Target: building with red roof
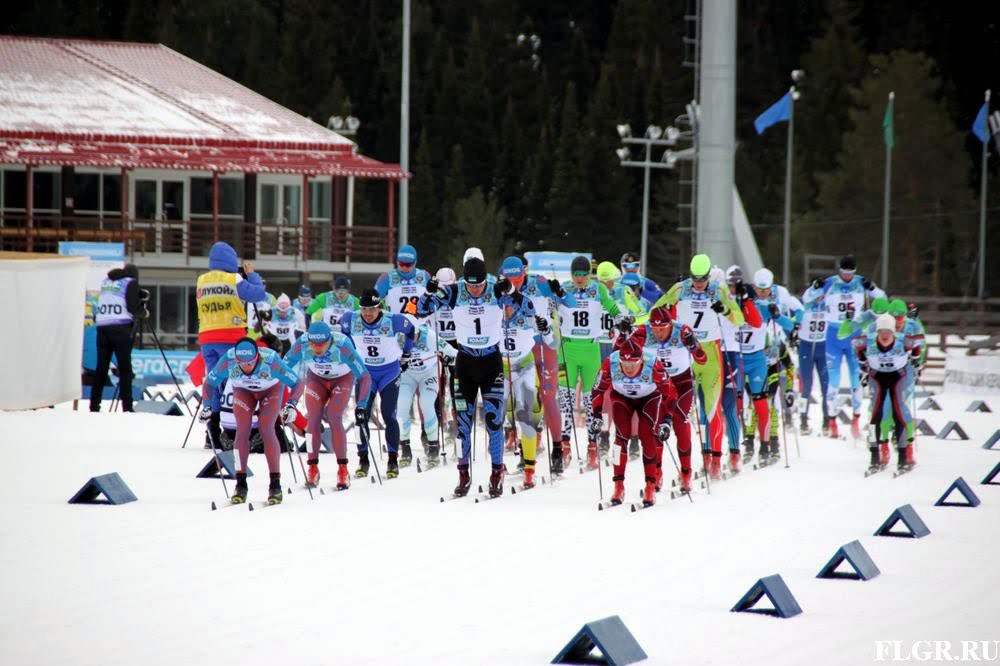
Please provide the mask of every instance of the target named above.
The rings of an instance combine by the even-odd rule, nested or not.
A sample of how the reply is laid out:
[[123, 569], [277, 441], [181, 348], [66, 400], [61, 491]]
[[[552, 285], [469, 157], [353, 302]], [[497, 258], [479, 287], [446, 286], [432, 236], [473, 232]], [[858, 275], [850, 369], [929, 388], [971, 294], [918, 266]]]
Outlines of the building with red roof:
[[[375, 275], [392, 264], [395, 240], [395, 188], [406, 175], [397, 164], [383, 163], [359, 154], [355, 142], [276, 103], [160, 44], [0, 36], [0, 250], [55, 252], [60, 241], [124, 242], [127, 257], [141, 268], [144, 285], [152, 289], [156, 323], [165, 344], [190, 343], [198, 326], [192, 305], [194, 277], [206, 268], [208, 249], [217, 239], [230, 243], [244, 259], [252, 259], [268, 281], [269, 291], [295, 290], [300, 282], [322, 284], [335, 274]], [[385, 226], [353, 225], [354, 179], [385, 181], [388, 215]]]

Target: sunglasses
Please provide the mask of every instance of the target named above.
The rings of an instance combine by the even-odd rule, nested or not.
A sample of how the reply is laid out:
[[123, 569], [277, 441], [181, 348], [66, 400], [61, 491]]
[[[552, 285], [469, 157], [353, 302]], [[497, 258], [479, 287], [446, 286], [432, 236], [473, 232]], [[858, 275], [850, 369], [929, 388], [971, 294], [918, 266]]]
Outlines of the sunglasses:
[[575, 271], [571, 273], [573, 277], [589, 277], [590, 273], [586, 271]]
[[709, 279], [709, 275], [705, 275], [699, 276], [692, 275], [691, 278], [693, 282], [707, 282]]
[[414, 266], [414, 262], [408, 262], [399, 261], [397, 264], [399, 268], [408, 269]]
[[627, 262], [622, 264], [622, 268], [626, 270], [637, 270], [640, 266], [640, 262]]

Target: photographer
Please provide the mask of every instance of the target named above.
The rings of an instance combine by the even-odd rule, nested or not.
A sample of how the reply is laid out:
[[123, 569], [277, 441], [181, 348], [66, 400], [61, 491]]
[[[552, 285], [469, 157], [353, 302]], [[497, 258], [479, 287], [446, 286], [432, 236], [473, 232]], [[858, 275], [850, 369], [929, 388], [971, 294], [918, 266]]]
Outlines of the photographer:
[[[245, 302], [256, 302], [265, 299], [265, 289], [260, 276], [256, 273], [252, 262], [245, 261], [240, 265], [236, 251], [225, 242], [216, 242], [209, 252], [209, 271], [198, 276], [197, 284], [197, 301], [199, 328], [198, 340], [206, 369], [214, 368], [221, 358], [242, 338], [246, 336], [247, 316]], [[210, 411], [209, 431], [215, 445], [219, 447], [221, 431], [219, 423], [219, 393], [215, 391], [212, 397], [201, 409]]]
[[120, 394], [123, 411], [129, 412], [133, 411], [131, 354], [138, 317], [147, 317], [146, 303], [149, 297], [149, 291], [139, 289], [137, 267], [127, 263], [122, 269], [111, 269], [102, 283], [95, 317], [97, 329], [97, 366], [94, 381], [91, 387], [90, 412], [99, 412], [112, 354], [114, 354], [118, 369]]

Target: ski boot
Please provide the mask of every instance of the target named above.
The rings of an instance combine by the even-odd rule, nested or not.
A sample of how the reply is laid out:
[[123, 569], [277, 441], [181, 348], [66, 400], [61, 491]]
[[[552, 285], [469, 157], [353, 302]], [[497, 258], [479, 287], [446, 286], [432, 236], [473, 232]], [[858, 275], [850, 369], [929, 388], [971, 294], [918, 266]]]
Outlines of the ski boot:
[[556, 441], [553, 445], [550, 456], [551, 470], [551, 474], [555, 476], [562, 475], [564, 471], [562, 447], [560, 443]]
[[359, 453], [359, 465], [355, 472], [355, 477], [362, 478], [369, 476], [369, 468], [370, 466], [368, 452], [367, 450]]
[[899, 448], [897, 451], [898, 458], [897, 467], [897, 474], [905, 473], [912, 469], [914, 465], [907, 461], [907, 457], [906, 448]]
[[440, 445], [438, 441], [429, 441], [426, 448], [428, 469], [440, 465]]
[[525, 489], [532, 488], [535, 486], [534, 475], [535, 471], [534, 467], [525, 467], [524, 472], [523, 482], [522, 484]]
[[564, 470], [570, 467], [572, 460], [572, 452], [570, 446], [570, 438], [567, 436], [563, 436], [561, 444], [562, 456], [562, 466]]
[[884, 466], [881, 459], [880, 452], [880, 447], [876, 446], [869, 447], [870, 455], [870, 463], [866, 471], [866, 476], [872, 474], [876, 473], [881, 470]]
[[702, 452], [703, 466], [703, 475], [708, 477], [711, 467], [712, 463], [712, 459], [711, 452]]
[[804, 436], [809, 435], [809, 431], [808, 418], [807, 414], [803, 413], [800, 418], [800, 434]]
[[519, 456], [517, 467], [517, 473], [523, 473], [525, 470], [525, 465], [526, 465], [524, 456], [522, 451]]
[[741, 456], [738, 450], [730, 450], [729, 459], [728, 466], [729, 464], [729, 470], [734, 474], [739, 472], [740, 468]]
[[721, 454], [717, 456], [713, 454], [710, 461], [709, 472], [710, 476], [713, 481], [720, 480], [722, 479], [721, 470]]
[[412, 452], [410, 444], [408, 440], [404, 440], [400, 442], [400, 450], [398, 453], [398, 465], [401, 467], [407, 467], [411, 465], [412, 461]]
[[824, 432], [831, 438], [839, 438], [838, 426], [836, 417], [832, 417], [828, 419], [826, 427]]
[[267, 502], [269, 505], [273, 505], [282, 503], [283, 497], [280, 476], [280, 472], [271, 474]]
[[679, 491], [682, 493], [691, 493], [691, 480], [692, 472], [690, 469], [684, 470], [682, 468], [680, 475], [678, 485]]
[[663, 474], [662, 467], [658, 466], [656, 469], [655, 482], [656, 488], [656, 492], [660, 492], [662, 490], [663, 478]]
[[639, 439], [636, 437], [631, 437], [629, 441], [629, 449], [628, 456], [630, 460], [637, 460], [640, 456], [640, 452]]
[[879, 445], [879, 464], [883, 466], [883, 467], [889, 464], [891, 458], [890, 453], [889, 446], [888, 442], [880, 442]]
[[233, 494], [230, 499], [230, 502], [234, 504], [241, 504], [246, 502], [248, 490], [247, 482], [246, 480], [247, 476], [246, 472], [236, 472], [236, 483]]
[[471, 479], [468, 465], [458, 465], [459, 477], [459, 482], [452, 493], [457, 497], [465, 497], [468, 493], [471, 486]]
[[320, 471], [318, 465], [318, 459], [312, 458], [307, 460], [308, 467], [306, 483], [308, 487], [314, 488], [318, 487], [320, 479]]
[[619, 505], [623, 503], [625, 494], [624, 481], [623, 477], [616, 476], [613, 480], [614, 482], [614, 489], [610, 501], [612, 505]]
[[644, 507], [648, 507], [655, 504], [656, 496], [655, 479], [647, 476], [645, 486], [642, 495], [642, 502]]
[[906, 444], [905, 453], [905, 460], [907, 465], [911, 468], [916, 465], [914, 454], [912, 441]]
[[598, 447], [600, 457], [607, 457], [610, 449], [610, 436], [608, 431], [602, 431], [599, 438]]
[[504, 470], [503, 465], [494, 465], [490, 476], [488, 493], [491, 498], [500, 497], [503, 493], [503, 488]]
[[743, 464], [747, 464], [752, 461], [754, 453], [754, 439], [753, 434], [749, 436], [746, 436], [743, 443], [744, 451], [742, 459]]
[[336, 486], [337, 490], [345, 490], [349, 488], [350, 484], [350, 477], [347, 465], [347, 459], [338, 460], [337, 480]]
[[768, 465], [770, 461], [770, 442], [762, 441], [759, 448], [758, 455], [758, 467], [764, 467]]
[[598, 448], [596, 442], [592, 441], [588, 443], [586, 468], [588, 471], [598, 469], [600, 464], [598, 458]]
[[388, 452], [388, 460], [386, 470], [386, 477], [389, 479], [397, 478], [399, 475], [399, 469], [398, 452]]
[[862, 437], [860, 426], [860, 415], [856, 413], [852, 416], [851, 429], [851, 434], [852, 438], [859, 441]]

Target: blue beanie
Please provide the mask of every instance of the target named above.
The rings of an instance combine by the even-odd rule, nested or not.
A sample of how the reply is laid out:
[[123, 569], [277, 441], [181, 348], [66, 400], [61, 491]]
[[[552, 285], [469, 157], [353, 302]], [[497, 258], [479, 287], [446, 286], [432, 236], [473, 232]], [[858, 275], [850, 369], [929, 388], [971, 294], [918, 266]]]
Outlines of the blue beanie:
[[417, 259], [417, 250], [411, 245], [407, 244], [400, 247], [397, 253], [397, 261], [407, 263], [416, 263]]
[[323, 321], [317, 321], [309, 325], [308, 332], [308, 342], [320, 344], [331, 340], [332, 337], [330, 325]]
[[621, 281], [622, 285], [631, 287], [635, 286], [639, 286], [641, 283], [639, 275], [635, 273], [629, 273], [627, 272], [622, 275]]
[[235, 344], [234, 351], [234, 357], [239, 362], [250, 362], [256, 360], [259, 354], [258, 347], [254, 340], [244, 337]]
[[521, 260], [517, 256], [506, 257], [500, 268], [500, 275], [508, 280], [521, 278], [524, 274], [524, 266]]

